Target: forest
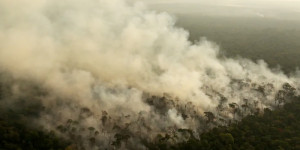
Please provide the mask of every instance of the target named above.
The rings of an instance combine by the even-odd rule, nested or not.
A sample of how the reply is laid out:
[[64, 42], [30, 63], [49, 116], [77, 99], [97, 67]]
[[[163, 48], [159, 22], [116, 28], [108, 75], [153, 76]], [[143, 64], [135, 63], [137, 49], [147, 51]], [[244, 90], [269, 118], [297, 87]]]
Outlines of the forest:
[[[282, 89], [278, 93], [274, 103], [278, 103], [274, 110], [267, 108], [260, 110], [257, 106], [253, 106], [245, 101], [241, 108], [235, 103], [228, 105], [239, 115], [248, 110], [252, 110], [250, 114], [241, 120], [231, 120], [228, 124], [224, 125], [216, 124], [218, 118], [211, 112], [205, 112], [206, 119], [204, 120], [206, 125], [214, 128], [206, 128], [202, 133], [196, 133], [188, 129], [177, 129], [165, 134], [158, 134], [154, 141], [142, 141], [147, 148], [151, 150], [165, 150], [169, 149], [178, 150], [188, 149], [195, 150], [238, 150], [242, 149], [249, 150], [262, 149], [287, 150], [295, 150], [300, 149], [300, 129], [299, 125], [300, 121], [300, 97], [295, 95], [295, 89], [288, 84], [284, 84]], [[6, 109], [2, 107], [0, 118], [0, 150], [37, 150], [41, 149], [58, 150], [75, 150], [84, 149], [80, 144], [76, 135], [69, 136], [72, 138], [63, 138], [53, 131], [48, 131], [41, 127], [37, 127], [30, 122], [29, 116], [33, 117], [38, 117], [43, 108], [38, 103], [34, 104], [26, 105], [20, 109]], [[121, 129], [114, 137], [112, 144], [116, 149], [133, 136], [125, 129]], [[77, 123], [79, 122], [69, 119], [66, 123], [57, 127], [58, 130], [63, 133], [73, 134]], [[90, 132], [91, 138], [87, 140], [92, 146], [95, 141], [95, 137], [100, 133], [90, 126], [86, 132]], [[169, 101], [165, 98], [161, 98], [153, 97], [147, 100], [152, 106], [159, 101]], [[88, 108], [82, 108], [83, 115], [93, 115]], [[102, 112], [102, 122], [106, 121], [108, 116], [107, 112]], [[183, 137], [186, 140], [179, 142], [173, 142]], [[120, 128], [117, 124], [112, 128]], [[1, 95], [5, 95], [3, 89]]]
[[239, 122], [235, 122], [227, 126], [222, 126], [216, 127], [211, 130], [200, 135], [200, 140], [196, 139], [191, 132], [182, 130], [181, 132], [186, 132], [191, 134], [190, 139], [183, 143], [173, 146], [169, 147], [163, 142], [168, 139], [169, 139], [169, 135], [162, 138], [157, 147], [151, 149], [174, 149], [178, 150], [182, 149], [201, 150], [205, 150], [209, 149], [214, 150], [266, 150], [270, 149], [277, 150], [296, 150], [300, 149], [300, 129], [299, 125], [300, 117], [299, 113], [300, 111], [300, 101], [299, 97], [295, 98], [295, 99], [281, 107], [273, 111], [267, 108], [265, 109], [263, 114], [258, 114], [250, 115], [244, 118]]

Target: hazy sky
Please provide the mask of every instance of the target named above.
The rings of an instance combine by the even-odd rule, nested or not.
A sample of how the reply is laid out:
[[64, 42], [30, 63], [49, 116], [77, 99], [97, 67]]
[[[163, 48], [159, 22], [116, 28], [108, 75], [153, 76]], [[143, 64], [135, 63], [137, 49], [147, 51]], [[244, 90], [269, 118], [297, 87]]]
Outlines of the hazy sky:
[[296, 19], [299, 18], [300, 12], [300, 0], [143, 0], [148, 4], [150, 8], [160, 11], [166, 11], [172, 13], [179, 13], [183, 14], [200, 13], [206, 15], [230, 15], [237, 16], [235, 15], [241, 16], [240, 15], [264, 17], [283, 18], [287, 17]]
[[286, 4], [294, 4], [298, 3], [299, 5], [300, 0], [144, 0], [142, 1], [146, 1], [150, 3], [204, 3], [219, 4], [223, 3], [240, 4], [267, 4], [271, 5], [275, 3]]

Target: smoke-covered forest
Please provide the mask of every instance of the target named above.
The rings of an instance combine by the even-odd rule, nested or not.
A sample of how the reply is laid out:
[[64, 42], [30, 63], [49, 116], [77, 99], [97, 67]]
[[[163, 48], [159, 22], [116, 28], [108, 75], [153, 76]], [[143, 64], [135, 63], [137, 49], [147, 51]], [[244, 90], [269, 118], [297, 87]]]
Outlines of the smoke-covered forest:
[[[43, 149], [80, 150], [117, 149], [158, 150], [171, 149], [175, 150], [188, 149], [206, 150], [275, 149], [295, 150], [300, 149], [299, 111], [300, 107], [298, 59], [299, 45], [296, 38], [300, 36], [296, 20], [286, 24], [279, 20], [254, 20], [237, 17], [177, 16], [150, 8], [144, 3], [134, 0], [68, 0], [64, 1], [30, 0], [19, 1], [15, 0], [0, 0], [0, 150]], [[279, 34], [283, 37], [276, 38]]]

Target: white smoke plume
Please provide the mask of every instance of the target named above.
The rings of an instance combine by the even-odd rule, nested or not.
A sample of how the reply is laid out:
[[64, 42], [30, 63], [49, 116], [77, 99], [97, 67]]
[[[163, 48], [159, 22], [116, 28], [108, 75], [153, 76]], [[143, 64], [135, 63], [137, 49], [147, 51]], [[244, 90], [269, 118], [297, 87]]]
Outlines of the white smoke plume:
[[[271, 71], [263, 61], [255, 63], [246, 59], [231, 59], [220, 56], [218, 46], [204, 39], [195, 44], [188, 41], [189, 32], [174, 26], [175, 19], [165, 13], [158, 13], [146, 9], [143, 4], [135, 1], [112, 0], [0, 0], [0, 69], [2, 73], [7, 73], [13, 81], [11, 91], [14, 96], [5, 100], [7, 104], [13, 105], [12, 101], [18, 97], [27, 96], [26, 101], [32, 101], [28, 97], [34, 97], [45, 107], [36, 121], [46, 128], [60, 132], [62, 136], [78, 141], [81, 146], [89, 149], [98, 148], [112, 148], [117, 146], [124, 149], [134, 147], [138, 149], [146, 149], [142, 141], [153, 141], [158, 134], [170, 133], [179, 128], [190, 129], [195, 132], [200, 132], [209, 126], [214, 126], [206, 122], [218, 117], [222, 120], [235, 119], [241, 116], [236, 113], [236, 107], [242, 107], [242, 104], [249, 104], [249, 110], [245, 114], [251, 114], [250, 103], [260, 108], [271, 107], [275, 105], [274, 98], [285, 82], [297, 87], [296, 78], [290, 78], [279, 72]], [[47, 92], [43, 94], [37, 94], [31, 91], [28, 83], [33, 84]], [[228, 107], [230, 103], [238, 106]], [[220, 124], [221, 120], [213, 123]]]

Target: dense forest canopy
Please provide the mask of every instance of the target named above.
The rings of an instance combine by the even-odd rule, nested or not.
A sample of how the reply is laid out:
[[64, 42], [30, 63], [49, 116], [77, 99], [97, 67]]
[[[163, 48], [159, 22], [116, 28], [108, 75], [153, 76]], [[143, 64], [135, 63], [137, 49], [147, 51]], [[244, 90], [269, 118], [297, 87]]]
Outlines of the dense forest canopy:
[[[296, 89], [286, 82], [277, 93], [273, 101], [275, 107], [271, 110], [267, 108], [260, 107], [258, 101], [253, 103], [246, 98], [242, 104], [232, 103], [226, 104], [227, 98], [223, 96], [221, 102], [218, 106], [216, 112], [204, 112], [204, 116], [198, 115], [192, 110], [196, 108], [190, 103], [182, 107], [178, 104], [178, 100], [173, 99], [167, 95], [162, 97], [152, 96], [145, 96], [145, 103], [148, 103], [153, 108], [155, 112], [163, 115], [167, 113], [170, 108], [175, 107], [181, 115], [183, 119], [196, 118], [203, 126], [196, 131], [191, 129], [173, 126], [168, 128], [166, 132], [157, 133], [153, 140], [145, 139], [130, 131], [131, 124], [139, 124], [141, 128], [146, 128], [152, 133], [151, 126], [147, 125], [142, 114], [137, 122], [132, 122], [125, 124], [113, 122], [109, 113], [102, 110], [102, 115], [99, 119], [103, 126], [110, 126], [106, 129], [116, 132], [110, 143], [113, 148], [120, 148], [133, 138], [141, 138], [141, 142], [148, 149], [224, 149], [228, 150], [237, 149], [267, 149], [271, 147], [274, 149], [298, 149], [300, 145], [299, 141], [300, 135], [298, 131], [300, 98], [296, 94]], [[76, 120], [69, 119], [57, 126], [55, 130], [50, 131], [46, 128], [38, 124], [32, 124], [38, 118], [47, 110], [38, 99], [29, 101], [30, 97], [26, 96], [14, 100], [14, 107], [7, 107], [7, 98], [12, 98], [8, 90], [13, 87], [7, 84], [1, 81], [0, 104], [1, 111], [0, 120], [0, 137], [1, 141], [0, 146], [5, 149], [29, 149], [51, 149], [80, 150], [86, 147], [85, 143], [92, 147], [97, 145], [96, 141], [103, 132], [92, 126], [83, 128], [82, 123], [96, 114], [86, 107], [81, 108]], [[39, 97], [45, 94], [44, 90], [38, 87], [31, 87], [32, 91]], [[263, 94], [268, 91], [271, 85], [257, 87], [257, 91]], [[226, 116], [222, 116], [223, 113], [231, 113], [234, 118], [226, 118]], [[131, 118], [129, 116], [121, 116], [119, 120]], [[87, 133], [89, 138], [82, 138], [83, 133]], [[128, 149], [135, 149], [133, 146]]]

